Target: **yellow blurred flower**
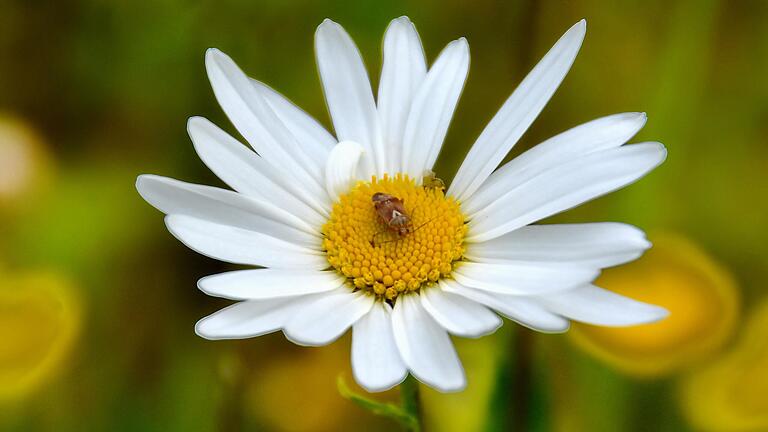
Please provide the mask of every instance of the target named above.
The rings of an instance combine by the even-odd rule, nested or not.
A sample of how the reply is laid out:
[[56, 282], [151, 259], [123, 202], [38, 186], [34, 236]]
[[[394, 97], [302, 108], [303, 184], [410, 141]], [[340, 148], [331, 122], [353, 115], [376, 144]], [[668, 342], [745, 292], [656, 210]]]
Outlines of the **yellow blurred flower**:
[[21, 275], [0, 274], [0, 402], [7, 402], [21, 399], [48, 382], [61, 370], [79, 332], [81, 316], [80, 304], [71, 284], [59, 275], [45, 272], [35, 272]]
[[578, 346], [620, 370], [631, 375], [650, 377], [671, 373], [711, 354], [720, 348], [732, 333], [739, 309], [738, 291], [730, 274], [703, 251], [690, 241], [678, 235], [661, 233], [650, 236], [655, 245], [639, 261], [617, 268], [608, 269], [598, 280], [596, 284], [626, 296], [667, 308], [671, 315], [664, 320], [655, 323], [625, 328], [600, 327], [574, 323], [571, 335]]
[[753, 312], [737, 345], [730, 353], [703, 369], [695, 371], [681, 382], [681, 402], [685, 415], [697, 430], [710, 431], [768, 431], [768, 300], [764, 300]]
[[8, 115], [0, 114], [0, 209], [26, 203], [35, 194], [49, 183], [52, 165], [51, 158], [46, 143], [38, 133], [26, 122]]
[[[324, 349], [298, 348], [281, 345], [284, 349], [283, 353], [271, 351], [258, 356], [262, 360], [266, 354], [269, 359], [256, 367], [252, 375], [245, 393], [248, 410], [252, 416], [262, 422], [267, 430], [294, 431], [386, 430], [397, 429], [397, 424], [392, 420], [374, 415], [341, 396], [337, 388], [337, 377], [341, 374], [354, 393], [370, 396], [353, 382], [349, 356], [349, 337], [345, 337]], [[379, 401], [399, 403], [397, 389], [382, 393], [372, 396]]]

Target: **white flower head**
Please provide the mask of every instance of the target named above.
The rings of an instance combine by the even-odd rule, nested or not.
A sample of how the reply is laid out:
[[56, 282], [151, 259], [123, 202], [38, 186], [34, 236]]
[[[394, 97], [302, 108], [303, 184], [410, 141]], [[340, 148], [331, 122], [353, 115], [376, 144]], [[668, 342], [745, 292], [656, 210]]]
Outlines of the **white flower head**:
[[441, 392], [459, 391], [467, 385], [464, 372], [449, 335], [474, 338], [494, 332], [501, 324], [500, 315], [541, 332], [566, 332], [570, 320], [609, 326], [623, 326], [656, 321], [667, 315], [665, 309], [628, 299], [591, 284], [601, 269], [638, 258], [650, 245], [641, 230], [621, 223], [538, 225], [531, 224], [636, 181], [663, 161], [667, 152], [659, 142], [624, 145], [646, 123], [644, 113], [617, 114], [585, 123], [547, 140], [503, 166], [497, 167], [544, 107], [572, 65], [586, 32], [585, 20], [570, 28], [514, 91], [475, 142], [446, 192], [436, 180], [422, 177], [434, 166], [469, 70], [469, 47], [464, 37], [450, 43], [428, 69], [419, 36], [407, 17], [392, 20], [384, 37], [381, 82], [375, 99], [360, 53], [343, 27], [327, 19], [316, 29], [315, 44], [318, 67], [336, 136], [271, 88], [246, 76], [228, 56], [212, 48], [206, 54], [206, 68], [218, 102], [253, 151], [202, 117], [191, 117], [187, 128], [199, 156], [233, 191], [148, 175], [139, 176], [136, 186], [144, 199], [164, 213], [169, 231], [193, 250], [222, 261], [261, 267], [208, 276], [199, 281], [199, 289], [210, 295], [236, 300], [235, 304], [199, 321], [195, 331], [206, 339], [248, 338], [282, 330], [288, 339], [300, 345], [317, 346], [331, 343], [352, 327], [352, 366], [357, 383], [369, 391], [382, 391], [400, 383], [408, 373]]

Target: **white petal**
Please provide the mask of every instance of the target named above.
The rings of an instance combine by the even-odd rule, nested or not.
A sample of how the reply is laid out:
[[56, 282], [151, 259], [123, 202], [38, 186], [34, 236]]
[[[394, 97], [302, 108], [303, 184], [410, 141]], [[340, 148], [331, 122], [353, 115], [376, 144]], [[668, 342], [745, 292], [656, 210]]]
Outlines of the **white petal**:
[[616, 148], [590, 154], [548, 170], [502, 195], [493, 203], [473, 215], [467, 242], [482, 242], [498, 237], [508, 232], [544, 218], [566, 210], [632, 183], [660, 164], [666, 156], [666, 149], [660, 143], [643, 143]]
[[315, 161], [322, 161], [326, 159], [330, 151], [337, 142], [335, 138], [316, 120], [281, 94], [263, 83], [252, 79], [251, 82], [265, 99], [274, 112], [294, 137], [304, 151]]
[[572, 224], [532, 225], [523, 227], [488, 241], [479, 243], [469, 243], [466, 248], [465, 257], [473, 261], [489, 263], [501, 263], [509, 261], [557, 262], [575, 264], [595, 268], [604, 268], [624, 263], [636, 259], [651, 246], [642, 231], [630, 225], [619, 223], [589, 223], [587, 224]]
[[465, 287], [454, 281], [444, 279], [439, 282], [441, 287], [444, 291], [456, 294], [485, 305], [501, 314], [507, 318], [534, 330], [547, 333], [559, 333], [567, 331], [569, 327], [569, 321], [547, 310], [528, 297], [523, 297], [497, 294]]
[[206, 53], [206, 69], [217, 100], [234, 125], [256, 151], [271, 164], [284, 170], [285, 174], [293, 178], [318, 195], [322, 193], [322, 163], [312, 159], [302, 148], [251, 81], [227, 55], [216, 49], [209, 49]]
[[183, 215], [168, 215], [165, 219], [169, 231], [178, 239], [188, 247], [199, 253], [218, 260], [236, 264], [254, 265], [273, 268], [322, 270], [329, 266], [328, 262], [323, 253], [277, 239], [268, 235], [236, 227], [218, 224]]
[[253, 300], [300, 296], [331, 291], [339, 287], [345, 282], [344, 278], [334, 271], [324, 271], [272, 269], [250, 269], [222, 273], [201, 278], [198, 282], [199, 289], [209, 295], [236, 300]]
[[502, 325], [501, 319], [494, 313], [482, 305], [452, 293], [446, 292], [434, 286], [434, 288], [422, 290], [420, 296], [422, 305], [439, 324], [449, 332], [458, 336], [475, 338], [492, 333]]
[[320, 250], [321, 238], [318, 228], [312, 227], [305, 222], [272, 204], [230, 191], [213, 187], [193, 184], [154, 175], [142, 175], [137, 178], [136, 187], [141, 196], [150, 204], [164, 213], [185, 215], [219, 224], [228, 225], [266, 234], [284, 241], [313, 249]]
[[195, 326], [195, 330], [198, 335], [207, 339], [239, 339], [259, 336], [277, 331], [283, 326], [284, 322], [293, 316], [297, 307], [302, 303], [298, 300], [286, 298], [239, 302], [200, 320]]
[[574, 320], [596, 325], [609, 326], [628, 326], [653, 322], [663, 319], [669, 314], [667, 310], [661, 307], [637, 301], [592, 285], [589, 285], [572, 290], [541, 297], [536, 300], [549, 310], [563, 316]]
[[315, 34], [315, 48], [318, 67], [326, 99], [338, 140], [343, 141], [353, 141], [362, 145], [366, 152], [366, 156], [363, 160], [362, 178], [367, 178], [373, 174], [382, 174], [385, 163], [385, 156], [378, 115], [367, 73], [360, 54], [353, 41], [340, 25], [330, 20], [326, 19], [318, 28]]
[[600, 118], [568, 130], [539, 144], [502, 166], [489, 177], [475, 193], [462, 203], [462, 210], [467, 214], [471, 215], [489, 204], [504, 192], [523, 183], [550, 168], [568, 162], [573, 159], [590, 153], [623, 145], [644, 126], [647, 118], [644, 113], [623, 113]]
[[447, 333], [429, 314], [422, 306], [417, 294], [399, 295], [392, 314], [392, 322], [395, 341], [403, 360], [416, 378], [428, 385], [442, 392], [453, 392], [465, 389], [466, 381], [463, 368], [454, 348], [451, 340]]
[[568, 265], [561, 265], [550, 263], [508, 262], [500, 264], [465, 262], [455, 268], [453, 275], [457, 282], [470, 287], [502, 294], [521, 295], [538, 295], [550, 292], [561, 291], [573, 288], [594, 280], [599, 274], [598, 270]]
[[374, 302], [374, 297], [358, 292], [352, 293], [348, 287], [344, 286], [336, 290], [322, 295], [306, 303], [285, 325], [283, 330], [287, 338], [297, 344], [307, 346], [321, 346], [331, 343], [345, 333], [347, 329], [370, 310]]
[[414, 98], [406, 126], [403, 148], [403, 167], [409, 176], [420, 180], [425, 170], [431, 170], [440, 150], [467, 76], [469, 65], [469, 49], [466, 39], [462, 38], [448, 44], [430, 69]]
[[401, 17], [392, 21], [386, 31], [383, 44], [383, 63], [377, 101], [385, 147], [386, 164], [385, 171], [391, 174], [403, 171], [401, 160], [403, 141], [406, 123], [413, 99], [426, 74], [426, 62], [422, 45], [418, 34], [414, 26], [407, 17]]
[[326, 196], [313, 197], [306, 193], [305, 189], [282, 171], [276, 168], [205, 118], [193, 117], [188, 120], [188, 132], [201, 159], [217, 176], [235, 190], [241, 193], [270, 202], [280, 202], [281, 207], [316, 226], [321, 226], [327, 218], [328, 213], [325, 209], [331, 207]]
[[403, 381], [407, 374], [407, 370], [402, 360], [395, 344], [392, 328], [391, 313], [391, 307], [384, 302], [376, 301], [368, 313], [353, 325], [352, 350], [352, 367], [355, 378], [359, 385], [369, 392], [375, 392], [387, 390]]
[[461, 201], [471, 196], [489, 176], [538, 115], [551, 97], [569, 70], [577, 54], [583, 40], [586, 29], [586, 22], [582, 20], [567, 31], [526, 77], [507, 100], [476, 141], [455, 176], [448, 193]]
[[359, 144], [349, 141], [343, 141], [336, 145], [331, 152], [326, 162], [326, 189], [329, 196], [335, 201], [342, 194], [349, 192], [350, 188], [357, 178], [358, 166], [364, 150]]

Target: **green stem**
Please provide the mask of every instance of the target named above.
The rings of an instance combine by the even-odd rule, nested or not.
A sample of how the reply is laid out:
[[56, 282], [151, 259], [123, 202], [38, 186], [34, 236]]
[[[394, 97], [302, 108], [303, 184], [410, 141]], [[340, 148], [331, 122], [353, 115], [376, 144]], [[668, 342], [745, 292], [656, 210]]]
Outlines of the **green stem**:
[[418, 391], [418, 384], [415, 379], [411, 378], [407, 379], [400, 387], [402, 404], [398, 405], [388, 402], [381, 402], [353, 392], [346, 384], [342, 375], [339, 375], [337, 379], [337, 387], [341, 396], [353, 402], [368, 411], [376, 415], [384, 416], [394, 420], [401, 424], [405, 430], [415, 432], [421, 432], [420, 413]]
[[409, 415], [414, 421], [408, 429], [413, 432], [419, 432], [422, 430], [421, 425], [421, 414], [418, 381], [410, 375], [401, 383], [400, 387], [401, 407], [403, 411]]
[[527, 329], [519, 328], [515, 337], [515, 358], [513, 374], [514, 378], [514, 388], [513, 392], [514, 404], [511, 409], [514, 414], [512, 419], [515, 426], [515, 430], [529, 430], [529, 420], [531, 408], [531, 394], [533, 390], [531, 373], [532, 375], [532, 335], [531, 331]]

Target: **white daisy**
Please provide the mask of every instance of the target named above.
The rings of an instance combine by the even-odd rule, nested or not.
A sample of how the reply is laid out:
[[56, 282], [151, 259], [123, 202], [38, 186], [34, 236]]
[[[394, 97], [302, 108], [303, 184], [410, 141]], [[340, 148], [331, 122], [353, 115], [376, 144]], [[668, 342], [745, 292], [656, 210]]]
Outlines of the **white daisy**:
[[[586, 26], [584, 20], [570, 28], [515, 90], [475, 142], [447, 191], [421, 178], [435, 163], [468, 72], [469, 52], [465, 38], [450, 42], [428, 69], [417, 31], [406, 16], [391, 21], [384, 38], [381, 80], [376, 101], [361, 56], [350, 36], [336, 23], [326, 19], [314, 35], [317, 62], [336, 137], [274, 90], [246, 76], [227, 55], [213, 48], [206, 53], [206, 68], [218, 102], [254, 152], [201, 116], [189, 119], [188, 130], [200, 159], [234, 191], [149, 175], [139, 176], [136, 186], [142, 197], [165, 214], [169, 232], [195, 251], [222, 261], [264, 268], [234, 271], [202, 278], [198, 285], [205, 293], [239, 302], [197, 322], [196, 333], [207, 339], [248, 338], [282, 330], [288, 339], [300, 345], [317, 346], [331, 343], [352, 327], [352, 366], [357, 383], [369, 391], [382, 391], [400, 383], [408, 373], [439, 391], [459, 391], [466, 386], [464, 371], [448, 334], [474, 338], [494, 332], [502, 324], [498, 314], [541, 332], [564, 332], [572, 320], [608, 326], [623, 326], [655, 321], [667, 315], [665, 309], [631, 300], [590, 284], [602, 268], [633, 260], [651, 245], [639, 229], [620, 223], [529, 225], [631, 183], [665, 160], [665, 148], [659, 143], [624, 144], [646, 123], [644, 113], [617, 114], [585, 123], [547, 140], [496, 170], [498, 165], [543, 108], [568, 71], [582, 43]], [[371, 197], [379, 191], [403, 201], [401, 233], [395, 232], [391, 206], [378, 213]]]

